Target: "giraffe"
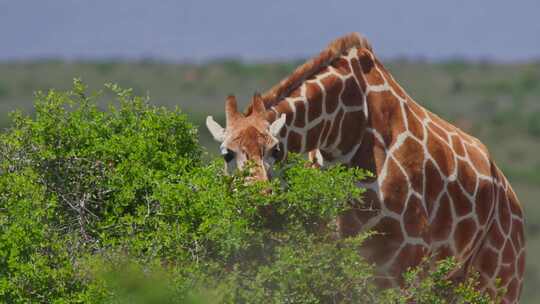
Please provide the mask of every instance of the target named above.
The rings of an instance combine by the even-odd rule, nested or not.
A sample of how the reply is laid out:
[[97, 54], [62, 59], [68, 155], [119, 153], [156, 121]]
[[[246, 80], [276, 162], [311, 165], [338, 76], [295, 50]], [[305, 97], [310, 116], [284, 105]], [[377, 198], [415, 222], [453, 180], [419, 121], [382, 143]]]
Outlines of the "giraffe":
[[360, 253], [369, 261], [375, 263], [381, 286], [395, 286], [402, 283], [401, 274], [409, 267], [418, 265], [424, 257], [432, 256], [439, 259], [454, 255], [462, 267], [453, 276], [464, 279], [474, 270], [480, 273], [480, 289], [494, 296], [496, 292], [496, 280], [506, 291], [503, 298], [504, 303], [518, 303], [522, 287], [525, 262], [524, 223], [523, 210], [512, 188], [503, 174], [495, 164], [486, 147], [478, 140], [419, 105], [408, 95], [376, 57], [369, 42], [360, 34], [352, 33], [336, 40], [318, 55], [299, 67], [288, 77], [262, 95], [256, 94], [244, 114], [238, 111], [235, 96], [229, 96], [226, 101], [226, 128], [222, 128], [210, 115], [207, 119], [207, 127], [219, 143], [228, 171], [242, 167], [247, 159], [254, 161], [253, 179], [264, 180], [270, 178], [273, 162], [284, 160], [289, 152], [306, 153], [321, 167], [337, 164], [366, 169], [374, 173], [372, 178], [358, 182], [358, 186], [367, 189], [362, 202], [351, 202], [351, 208], [337, 218], [339, 234], [344, 238], [371, 229], [379, 232], [365, 242]]

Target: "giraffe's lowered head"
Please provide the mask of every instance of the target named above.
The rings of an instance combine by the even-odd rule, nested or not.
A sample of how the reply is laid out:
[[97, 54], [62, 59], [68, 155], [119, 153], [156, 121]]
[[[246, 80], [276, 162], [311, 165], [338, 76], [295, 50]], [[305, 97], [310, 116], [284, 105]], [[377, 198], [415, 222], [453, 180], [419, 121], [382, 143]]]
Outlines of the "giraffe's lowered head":
[[275, 161], [281, 157], [277, 136], [284, 125], [286, 120], [284, 113], [282, 116], [270, 123], [265, 116], [266, 109], [263, 100], [259, 94], [255, 94], [251, 104], [252, 110], [246, 116], [238, 111], [236, 99], [234, 96], [227, 96], [225, 107], [226, 117], [226, 127], [224, 128], [214, 121], [213, 116], [208, 116], [206, 120], [207, 127], [215, 140], [221, 143], [220, 148], [221, 155], [224, 157], [227, 174], [231, 174], [237, 169], [243, 169], [248, 162], [252, 162], [250, 179], [262, 181], [267, 180], [271, 177], [271, 169]]

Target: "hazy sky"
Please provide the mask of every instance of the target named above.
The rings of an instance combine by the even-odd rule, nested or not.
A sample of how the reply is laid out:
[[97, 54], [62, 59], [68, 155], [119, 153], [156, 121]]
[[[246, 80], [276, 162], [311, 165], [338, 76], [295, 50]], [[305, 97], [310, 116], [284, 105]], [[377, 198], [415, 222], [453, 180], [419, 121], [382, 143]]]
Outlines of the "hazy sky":
[[491, 0], [359, 1], [274, 0], [270, 1], [217, 1], [200, 0], [196, 1], [86, 0], [0, 0], [0, 60], [21, 59], [38, 57], [85, 58], [121, 57], [126, 58], [145, 58], [150, 57], [171, 60], [201, 60], [219, 57], [239, 57], [247, 59], [276, 59], [306, 56], [317, 52], [331, 40], [345, 33], [356, 31], [364, 33], [371, 41], [377, 53], [384, 57], [404, 56], [437, 59], [459, 56], [476, 59], [523, 60], [540, 57], [540, 0]]

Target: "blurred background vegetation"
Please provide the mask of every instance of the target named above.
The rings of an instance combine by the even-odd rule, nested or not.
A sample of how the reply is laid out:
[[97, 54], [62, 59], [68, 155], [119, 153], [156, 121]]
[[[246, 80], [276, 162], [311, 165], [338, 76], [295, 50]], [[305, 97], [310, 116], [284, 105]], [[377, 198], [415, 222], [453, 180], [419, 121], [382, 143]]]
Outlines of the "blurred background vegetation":
[[[403, 60], [387, 61], [386, 66], [412, 97], [422, 105], [482, 140], [489, 148], [494, 158], [511, 182], [525, 208], [527, 226], [528, 258], [523, 303], [536, 303], [535, 299], [540, 298], [540, 290], [534, 288], [540, 284], [540, 260], [535, 258], [540, 252], [540, 204], [536, 203], [540, 195], [540, 61], [519, 63], [468, 62], [461, 60], [451, 60], [435, 63]], [[8, 113], [18, 108], [29, 114], [33, 106], [33, 95], [35, 91], [48, 89], [67, 90], [71, 88], [73, 77], [80, 77], [89, 87], [90, 91], [102, 89], [103, 83], [110, 82], [134, 89], [134, 93], [140, 95], [150, 95], [153, 103], [172, 108], [179, 105], [199, 126], [201, 143], [212, 153], [218, 150], [212, 142], [203, 122], [206, 115], [214, 115], [219, 121], [223, 121], [224, 96], [235, 93], [243, 107], [255, 91], [265, 91], [304, 60], [266, 63], [247, 63], [232, 59], [222, 59], [200, 64], [177, 64], [148, 60], [133, 62], [119, 60], [83, 61], [70, 62], [51, 60], [0, 63], [0, 125], [3, 129], [11, 124]]]

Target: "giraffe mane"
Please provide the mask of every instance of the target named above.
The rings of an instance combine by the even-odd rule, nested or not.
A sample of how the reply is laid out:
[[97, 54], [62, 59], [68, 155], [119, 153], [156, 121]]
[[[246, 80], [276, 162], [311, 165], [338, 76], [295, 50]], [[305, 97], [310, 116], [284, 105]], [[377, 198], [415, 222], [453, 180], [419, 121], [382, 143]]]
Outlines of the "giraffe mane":
[[[338, 58], [350, 49], [354, 47], [361, 48], [366, 48], [372, 52], [372, 48], [370, 43], [361, 33], [354, 32], [333, 40], [321, 53], [314, 57], [313, 57], [297, 68], [289, 75], [262, 95], [262, 98], [267, 109], [268, 108], [274, 105], [279, 101], [289, 95], [292, 91], [300, 86], [305, 80], [314, 75], [321, 70], [331, 64], [331, 62]], [[252, 104], [251, 102], [245, 112], [248, 116], [252, 111]]]

